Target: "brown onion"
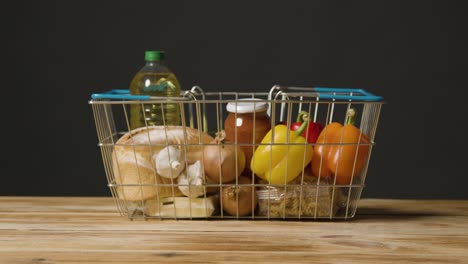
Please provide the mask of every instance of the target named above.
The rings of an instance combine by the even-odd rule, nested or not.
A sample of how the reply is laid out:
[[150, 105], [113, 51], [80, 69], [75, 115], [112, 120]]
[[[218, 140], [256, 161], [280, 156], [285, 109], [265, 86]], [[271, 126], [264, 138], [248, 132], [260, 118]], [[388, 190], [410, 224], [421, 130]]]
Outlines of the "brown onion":
[[241, 148], [229, 142], [222, 142], [223, 138], [215, 138], [210, 144], [205, 146], [203, 154], [203, 162], [205, 173], [210, 179], [216, 183], [224, 183], [233, 181], [241, 174], [245, 167], [245, 155]]
[[255, 187], [252, 185], [252, 180], [245, 176], [238, 176], [238, 185], [228, 185], [222, 189], [221, 198], [222, 206], [224, 211], [228, 214], [234, 216], [245, 216], [250, 214], [254, 211], [258, 201]]

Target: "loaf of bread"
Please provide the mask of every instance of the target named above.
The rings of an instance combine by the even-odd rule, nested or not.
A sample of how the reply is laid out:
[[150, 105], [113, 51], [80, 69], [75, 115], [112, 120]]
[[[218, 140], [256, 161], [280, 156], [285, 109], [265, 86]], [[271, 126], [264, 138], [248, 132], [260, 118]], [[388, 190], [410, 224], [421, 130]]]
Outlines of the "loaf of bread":
[[[112, 154], [112, 163], [113, 179], [110, 180], [115, 184], [116, 195], [121, 199], [129, 201], [142, 201], [157, 197], [160, 199], [166, 197], [183, 196], [177, 185], [177, 179], [171, 179], [162, 177], [156, 172], [156, 168], [152, 157], [165, 147], [172, 146], [181, 149], [188, 164], [194, 163], [196, 160], [200, 160], [203, 150], [203, 145], [212, 141], [213, 137], [199, 130], [181, 126], [150, 126], [135, 129], [123, 135], [115, 144]], [[159, 187], [158, 184], [168, 184]]]

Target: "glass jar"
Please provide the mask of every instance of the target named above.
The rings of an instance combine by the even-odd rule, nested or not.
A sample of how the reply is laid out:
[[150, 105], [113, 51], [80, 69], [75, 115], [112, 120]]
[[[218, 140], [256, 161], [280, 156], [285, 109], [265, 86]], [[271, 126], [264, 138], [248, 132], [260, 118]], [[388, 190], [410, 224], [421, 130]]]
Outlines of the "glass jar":
[[244, 98], [236, 101], [228, 103], [226, 108], [229, 113], [224, 123], [225, 136], [227, 141], [243, 144], [246, 144], [240, 146], [244, 152], [246, 159], [246, 164], [244, 172], [247, 176], [252, 173], [250, 169], [250, 162], [256, 147], [262, 140], [264, 136], [268, 133], [271, 128], [271, 120], [267, 113], [268, 107], [267, 103], [257, 98]]

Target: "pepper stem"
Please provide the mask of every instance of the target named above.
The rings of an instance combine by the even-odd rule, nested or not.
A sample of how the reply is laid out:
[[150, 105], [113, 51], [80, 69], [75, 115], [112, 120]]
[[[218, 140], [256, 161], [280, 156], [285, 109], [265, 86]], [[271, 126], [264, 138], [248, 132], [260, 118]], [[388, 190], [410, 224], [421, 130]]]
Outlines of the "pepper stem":
[[309, 121], [309, 117], [308, 112], [304, 111], [301, 111], [298, 116], [297, 121], [298, 122], [302, 122], [301, 126], [295, 131], [297, 135], [301, 135], [303, 132], [308, 126]]
[[308, 119], [309, 116], [307, 111], [301, 111], [298, 115], [296, 121], [296, 122], [300, 122], [300, 123], [304, 122], [307, 118]]
[[350, 108], [347, 112], [346, 122], [344, 122], [348, 125], [354, 125], [356, 113], [356, 110], [354, 108]]

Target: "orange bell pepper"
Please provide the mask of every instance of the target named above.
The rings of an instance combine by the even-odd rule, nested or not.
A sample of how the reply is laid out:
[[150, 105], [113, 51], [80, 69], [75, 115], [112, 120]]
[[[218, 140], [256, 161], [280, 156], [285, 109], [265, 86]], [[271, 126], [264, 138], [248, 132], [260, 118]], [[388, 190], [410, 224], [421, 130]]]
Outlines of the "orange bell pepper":
[[369, 144], [370, 141], [366, 135], [361, 132], [358, 128], [353, 125], [354, 121], [355, 109], [350, 109], [346, 123], [343, 127], [342, 123], [332, 122], [325, 127], [320, 134], [314, 147], [314, 152], [311, 163], [312, 175], [323, 178], [330, 177], [335, 177], [336, 183], [344, 185], [350, 184], [354, 176], [356, 176], [365, 165], [370, 149], [370, 145], [359, 145], [362, 144]]

